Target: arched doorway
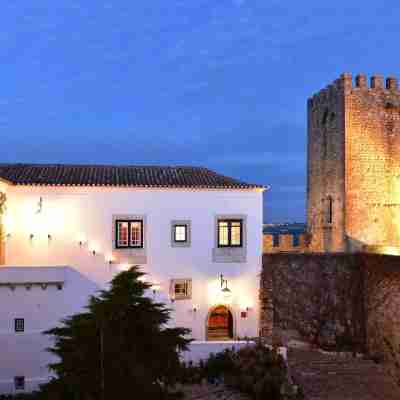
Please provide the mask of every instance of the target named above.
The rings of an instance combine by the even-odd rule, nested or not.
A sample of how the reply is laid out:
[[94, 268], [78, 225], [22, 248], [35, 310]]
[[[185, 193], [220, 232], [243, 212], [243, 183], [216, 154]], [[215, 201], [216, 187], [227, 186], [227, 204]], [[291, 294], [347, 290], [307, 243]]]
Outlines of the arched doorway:
[[218, 305], [210, 310], [207, 319], [207, 329], [206, 333], [208, 341], [219, 340], [229, 340], [233, 339], [233, 316], [229, 308], [223, 305]]

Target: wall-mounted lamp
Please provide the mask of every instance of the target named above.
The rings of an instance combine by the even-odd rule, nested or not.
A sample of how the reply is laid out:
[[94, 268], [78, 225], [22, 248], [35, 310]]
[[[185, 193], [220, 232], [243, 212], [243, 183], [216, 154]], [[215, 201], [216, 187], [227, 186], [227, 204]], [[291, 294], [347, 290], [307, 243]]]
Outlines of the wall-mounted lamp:
[[38, 214], [40, 214], [42, 211], [43, 205], [43, 201], [42, 197], [40, 197], [38, 202], [37, 204], [37, 208], [35, 213]]
[[46, 284], [48, 283], [42, 283], [41, 286], [42, 290], [46, 290], [48, 285]]
[[151, 288], [153, 292], [153, 295], [155, 295], [161, 288], [162, 287], [158, 284], [152, 284]]
[[77, 240], [80, 247], [82, 247], [86, 242], [86, 237], [82, 234], [78, 236]]
[[31, 241], [32, 240], [33, 240], [35, 235], [32, 233], [31, 233], [29, 237]]
[[50, 234], [47, 235], [49, 241], [53, 240], [52, 239], [52, 235]]
[[8, 240], [11, 239], [11, 235], [12, 237], [11, 233], [7, 233], [6, 235], [6, 239]]
[[113, 255], [109, 255], [106, 259], [106, 260], [108, 263], [110, 265], [114, 263], [115, 259]]
[[192, 307], [192, 312], [195, 313], [199, 310], [199, 307], [197, 305], [193, 304]]
[[228, 281], [226, 278], [225, 280], [222, 273], [220, 276], [220, 283], [222, 300], [224, 303], [228, 303], [231, 301], [232, 297], [232, 293], [230, 289], [228, 287]]
[[63, 289], [63, 285], [64, 284], [61, 283], [57, 284], [57, 288], [58, 290], [62, 290]]
[[221, 291], [224, 293], [229, 294], [231, 293], [231, 291], [228, 287], [228, 281], [226, 278], [225, 280], [222, 273], [220, 276]]
[[96, 243], [92, 243], [89, 249], [89, 250], [93, 255], [93, 256], [97, 255], [95, 254], [99, 252], [99, 251], [98, 247]]
[[25, 288], [27, 289], [25, 290], [31, 290], [32, 286], [31, 284], [26, 284]]

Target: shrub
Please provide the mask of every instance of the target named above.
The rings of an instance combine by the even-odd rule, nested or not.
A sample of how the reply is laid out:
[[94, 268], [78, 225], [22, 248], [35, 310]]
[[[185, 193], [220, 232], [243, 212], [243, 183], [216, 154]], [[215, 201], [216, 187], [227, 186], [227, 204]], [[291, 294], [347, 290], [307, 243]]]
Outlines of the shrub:
[[232, 349], [228, 349], [216, 354], [211, 354], [207, 360], [197, 365], [189, 364], [183, 365], [181, 377], [184, 383], [197, 383], [204, 379], [211, 383], [217, 384], [222, 383], [230, 387], [248, 395], [255, 400], [267, 399], [270, 400], [281, 400], [287, 398], [295, 398], [290, 396], [291, 390], [288, 390], [288, 385], [286, 365], [282, 357], [274, 350], [269, 349], [261, 344], [245, 346], [237, 351]]

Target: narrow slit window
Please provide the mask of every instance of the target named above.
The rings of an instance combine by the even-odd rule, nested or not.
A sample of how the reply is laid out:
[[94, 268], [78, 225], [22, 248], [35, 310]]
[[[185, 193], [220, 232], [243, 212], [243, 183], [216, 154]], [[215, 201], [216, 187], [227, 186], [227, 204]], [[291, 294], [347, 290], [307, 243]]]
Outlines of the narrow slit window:
[[331, 196], [329, 196], [328, 199], [327, 219], [327, 223], [331, 224], [333, 221], [333, 201]]

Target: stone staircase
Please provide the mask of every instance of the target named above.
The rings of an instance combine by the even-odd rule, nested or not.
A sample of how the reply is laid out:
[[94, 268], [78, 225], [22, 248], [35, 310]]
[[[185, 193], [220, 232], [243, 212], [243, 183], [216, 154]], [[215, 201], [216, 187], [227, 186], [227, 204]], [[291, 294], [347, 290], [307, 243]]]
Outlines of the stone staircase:
[[348, 356], [325, 354], [315, 350], [297, 349], [290, 349], [288, 355], [288, 360], [290, 371], [296, 383], [302, 386], [306, 400], [400, 400], [400, 389], [394, 384], [393, 380], [384, 373], [383, 366], [370, 360]]

